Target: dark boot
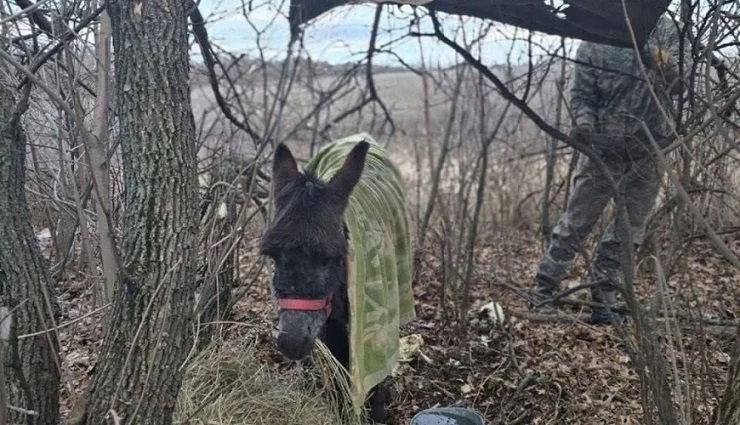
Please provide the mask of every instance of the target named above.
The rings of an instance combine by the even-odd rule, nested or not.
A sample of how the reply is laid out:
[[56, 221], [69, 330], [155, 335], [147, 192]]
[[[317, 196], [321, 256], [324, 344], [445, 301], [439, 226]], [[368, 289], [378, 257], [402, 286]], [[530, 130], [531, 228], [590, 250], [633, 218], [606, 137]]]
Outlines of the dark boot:
[[534, 312], [540, 314], [555, 314], [559, 311], [552, 300], [559, 284], [548, 277], [538, 274], [536, 278], [535, 287], [533, 291], [529, 293], [529, 300], [528, 304], [530, 309]]
[[629, 317], [612, 310], [616, 302], [617, 289], [609, 282], [592, 287], [592, 300], [596, 303], [602, 304], [602, 307], [593, 307], [589, 320], [589, 324], [594, 325], [618, 325], [625, 324]]
[[594, 308], [591, 313], [588, 322], [591, 325], [597, 326], [606, 325], [626, 325], [629, 321], [629, 316], [605, 308]]

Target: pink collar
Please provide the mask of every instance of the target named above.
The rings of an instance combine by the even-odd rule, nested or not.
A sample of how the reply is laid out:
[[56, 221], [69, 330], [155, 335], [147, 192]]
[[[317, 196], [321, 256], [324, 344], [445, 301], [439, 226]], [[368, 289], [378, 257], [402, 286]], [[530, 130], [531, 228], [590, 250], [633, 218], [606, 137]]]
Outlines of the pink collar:
[[321, 299], [298, 299], [286, 298], [278, 299], [278, 307], [280, 310], [301, 311], [324, 311], [328, 318], [331, 313], [331, 306], [332, 296]]

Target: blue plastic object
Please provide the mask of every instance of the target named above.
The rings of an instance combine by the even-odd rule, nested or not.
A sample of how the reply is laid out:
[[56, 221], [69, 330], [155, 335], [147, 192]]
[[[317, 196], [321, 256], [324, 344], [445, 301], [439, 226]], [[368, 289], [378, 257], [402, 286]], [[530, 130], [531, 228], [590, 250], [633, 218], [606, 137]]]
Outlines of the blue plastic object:
[[410, 425], [485, 425], [484, 419], [477, 413], [468, 409], [457, 407], [443, 407], [423, 410], [415, 415], [412, 419]]

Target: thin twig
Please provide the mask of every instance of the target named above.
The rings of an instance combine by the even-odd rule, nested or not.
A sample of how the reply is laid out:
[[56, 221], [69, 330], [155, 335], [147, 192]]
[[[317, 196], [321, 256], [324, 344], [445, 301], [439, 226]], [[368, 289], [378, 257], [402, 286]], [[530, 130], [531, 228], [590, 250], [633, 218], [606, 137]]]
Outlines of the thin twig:
[[52, 328], [28, 334], [20, 335], [16, 338], [20, 340], [29, 338], [37, 336], [56, 331], [69, 326], [82, 320], [86, 318], [94, 315], [110, 307], [113, 303], [108, 303], [90, 312], [69, 321], [58, 325]]
[[264, 140], [252, 127], [248, 121], [240, 121], [232, 112], [221, 92], [215, 69], [215, 61], [212, 48], [208, 38], [208, 34], [205, 25], [205, 21], [195, 2], [191, 0], [189, 0], [185, 10], [189, 10], [189, 15], [193, 28], [193, 32], [199, 45], [208, 74], [208, 79], [214, 94], [215, 99], [219, 107], [229, 121], [237, 127], [249, 135], [257, 146], [264, 144]]
[[655, 150], [655, 156], [659, 165], [666, 173], [675, 187], [678, 194], [687, 206], [694, 217], [704, 228], [707, 236], [716, 249], [724, 258], [727, 261], [737, 269], [740, 270], [740, 261], [731, 250], [716, 233], [709, 223], [693, 202], [678, 178], [668, 165], [665, 156], [645, 124], [641, 120], [641, 125], [644, 131], [647, 135]]
[[[77, 34], [95, 20], [105, 9], [105, 3], [96, 9], [88, 16], [81, 20], [72, 30], [60, 35], [58, 40], [54, 47], [44, 53], [45, 54], [33, 62], [30, 68], [31, 72], [35, 73], [44, 63], [61, 50], [65, 43], [77, 36]], [[21, 86], [27, 83], [29, 79], [25, 79], [21, 82]]]

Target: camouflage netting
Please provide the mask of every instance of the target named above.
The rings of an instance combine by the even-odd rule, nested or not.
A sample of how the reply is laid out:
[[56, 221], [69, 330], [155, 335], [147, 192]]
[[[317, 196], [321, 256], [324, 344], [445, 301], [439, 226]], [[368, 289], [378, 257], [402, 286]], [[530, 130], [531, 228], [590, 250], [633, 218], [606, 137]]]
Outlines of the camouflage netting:
[[[450, 14], [476, 17], [513, 25], [522, 28], [545, 33], [624, 47], [633, 47], [632, 38], [624, 17], [624, 6], [626, 6], [638, 45], [642, 44], [656, 24], [659, 16], [666, 10], [671, 0], [565, 0], [563, 6], [555, 8], [550, 0], [474, 0], [470, 1], [450, 0], [399, 0], [388, 3], [419, 5], [431, 10]], [[291, 0], [289, 18], [292, 35], [298, 35], [302, 24], [338, 6], [353, 3], [347, 0]], [[365, 0], [369, 2], [381, 2], [378, 0]]]

